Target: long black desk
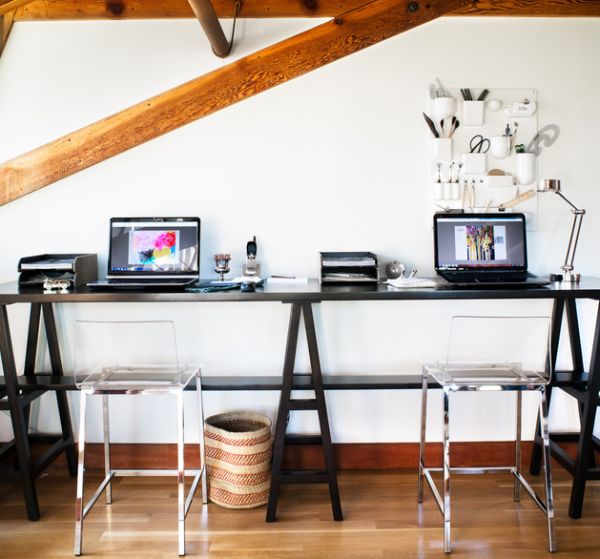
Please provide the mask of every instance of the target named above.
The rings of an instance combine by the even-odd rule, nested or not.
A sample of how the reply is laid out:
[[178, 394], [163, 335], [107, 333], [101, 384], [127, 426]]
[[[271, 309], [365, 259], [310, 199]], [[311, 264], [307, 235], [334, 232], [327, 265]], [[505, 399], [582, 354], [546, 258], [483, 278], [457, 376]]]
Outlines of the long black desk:
[[[39, 512], [34, 479], [60, 452], [66, 452], [69, 472], [75, 476], [74, 441], [65, 390], [75, 389], [74, 379], [64, 375], [54, 316], [54, 305], [61, 303], [136, 303], [280, 302], [290, 305], [290, 317], [282, 375], [279, 380], [271, 377], [204, 378], [204, 390], [246, 390], [279, 389], [281, 394], [275, 434], [272, 493], [266, 519], [274, 521], [278, 485], [290, 481], [281, 474], [281, 457], [286, 439], [285, 429], [288, 411], [295, 409], [314, 409], [319, 412], [322, 442], [325, 451], [327, 471], [304, 476], [305, 482], [323, 481], [329, 484], [335, 519], [341, 518], [323, 390], [339, 388], [417, 388], [418, 382], [414, 375], [374, 376], [322, 375], [311, 305], [326, 301], [478, 300], [499, 300], [544, 299], [553, 301], [553, 323], [551, 337], [551, 354], [553, 370], [558, 351], [563, 315], [566, 316], [573, 370], [555, 372], [548, 394], [557, 386], [579, 400], [581, 428], [578, 434], [554, 436], [551, 444], [553, 455], [574, 477], [569, 513], [575, 519], [581, 515], [585, 487], [587, 479], [600, 479], [600, 469], [595, 465], [593, 449], [600, 449], [600, 442], [592, 435], [600, 387], [600, 314], [596, 319], [589, 371], [584, 371], [576, 303], [578, 299], [600, 300], [600, 280], [588, 278], [578, 285], [554, 284], [548, 287], [522, 290], [506, 289], [455, 289], [442, 282], [437, 288], [397, 290], [381, 284], [376, 286], [321, 286], [314, 280], [303, 286], [268, 286], [253, 293], [231, 291], [214, 293], [129, 291], [115, 292], [79, 288], [69, 293], [44, 293], [37, 291], [20, 291], [15, 283], [0, 285], [0, 350], [4, 374], [0, 381], [0, 409], [10, 409], [14, 439], [0, 449], [0, 458], [16, 450], [18, 470], [7, 477], [21, 480], [29, 519], [38, 520]], [[48, 390], [56, 392], [62, 431], [46, 454], [36, 461], [32, 461], [30, 443], [36, 438], [28, 433], [29, 404]], [[23, 375], [18, 376], [10, 333], [7, 305], [25, 303], [31, 306]], [[297, 342], [302, 317], [306, 331], [311, 367], [309, 378], [294, 373]], [[36, 374], [35, 367], [40, 321], [43, 316], [52, 371]], [[290, 392], [296, 387], [309, 387], [315, 390], [316, 398], [310, 403], [295, 403]], [[557, 443], [575, 439], [578, 443], [577, 457], [573, 460]], [[540, 470], [539, 442], [537, 439], [531, 466], [532, 474]]]

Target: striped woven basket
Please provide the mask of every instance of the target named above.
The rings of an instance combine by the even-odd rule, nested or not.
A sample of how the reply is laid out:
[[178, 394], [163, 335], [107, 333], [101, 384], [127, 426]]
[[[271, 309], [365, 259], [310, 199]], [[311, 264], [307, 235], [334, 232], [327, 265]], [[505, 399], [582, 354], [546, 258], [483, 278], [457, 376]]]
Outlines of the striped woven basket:
[[211, 501], [223, 507], [235, 509], [244, 509], [257, 507], [267, 503], [269, 494], [271, 473], [270, 466], [272, 454], [271, 420], [267, 416], [249, 412], [239, 411], [219, 414], [206, 418], [205, 428], [206, 461], [209, 486], [209, 497]]

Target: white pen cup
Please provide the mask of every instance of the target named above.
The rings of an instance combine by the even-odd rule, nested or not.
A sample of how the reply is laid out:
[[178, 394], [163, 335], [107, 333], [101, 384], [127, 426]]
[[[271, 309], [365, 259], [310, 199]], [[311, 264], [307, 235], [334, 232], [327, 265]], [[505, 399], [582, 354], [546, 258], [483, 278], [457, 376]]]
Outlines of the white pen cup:
[[451, 184], [447, 182], [443, 182], [445, 183], [442, 183], [442, 199], [445, 200], [450, 200], [452, 197]]
[[510, 136], [506, 136], [492, 136], [489, 138], [490, 142], [490, 152], [493, 157], [497, 159], [504, 159], [509, 155], [510, 151]]
[[432, 150], [433, 158], [439, 161], [444, 161], [444, 162], [452, 160], [452, 138], [432, 138]]
[[457, 100], [453, 97], [438, 97], [433, 100], [432, 105], [433, 103], [432, 112], [436, 123], [443, 119], [448, 118], [452, 116], [456, 113], [457, 105]]
[[461, 196], [461, 186], [459, 182], [453, 182], [455, 183], [451, 183], [451, 199], [454, 200], [460, 200]]
[[515, 160], [515, 174], [520, 185], [529, 185], [535, 182], [536, 176], [536, 157], [534, 153], [517, 153]]

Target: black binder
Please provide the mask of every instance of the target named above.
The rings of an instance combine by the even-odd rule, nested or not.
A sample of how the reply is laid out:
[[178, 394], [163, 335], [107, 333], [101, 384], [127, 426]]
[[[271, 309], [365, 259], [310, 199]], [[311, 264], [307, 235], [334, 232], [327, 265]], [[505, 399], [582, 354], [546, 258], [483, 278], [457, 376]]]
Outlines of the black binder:
[[61, 280], [69, 282], [69, 287], [80, 286], [97, 279], [97, 254], [42, 254], [21, 258], [18, 265], [20, 287], [31, 287], [42, 288], [47, 280]]

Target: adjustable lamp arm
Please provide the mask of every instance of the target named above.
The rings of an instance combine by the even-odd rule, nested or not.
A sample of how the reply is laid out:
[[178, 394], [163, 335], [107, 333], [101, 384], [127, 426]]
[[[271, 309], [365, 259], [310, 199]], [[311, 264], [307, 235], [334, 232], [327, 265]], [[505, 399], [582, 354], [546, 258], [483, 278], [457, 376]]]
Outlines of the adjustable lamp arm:
[[538, 186], [538, 192], [552, 192], [561, 198], [571, 207], [571, 211], [573, 215], [573, 221], [570, 234], [567, 250], [565, 257], [564, 264], [560, 267], [563, 272], [565, 281], [576, 282], [580, 282], [580, 275], [573, 273], [574, 268], [573, 264], [579, 238], [583, 217], [587, 211], [578, 208], [568, 199], [561, 193], [561, 184], [559, 179], [543, 179]]
[[567, 252], [565, 256], [565, 260], [563, 265], [561, 268], [568, 276], [574, 269], [573, 263], [578, 242], [583, 218], [586, 212], [584, 209], [579, 209], [560, 192], [555, 193], [562, 198], [572, 209], [573, 217], [573, 221], [568, 244]]

